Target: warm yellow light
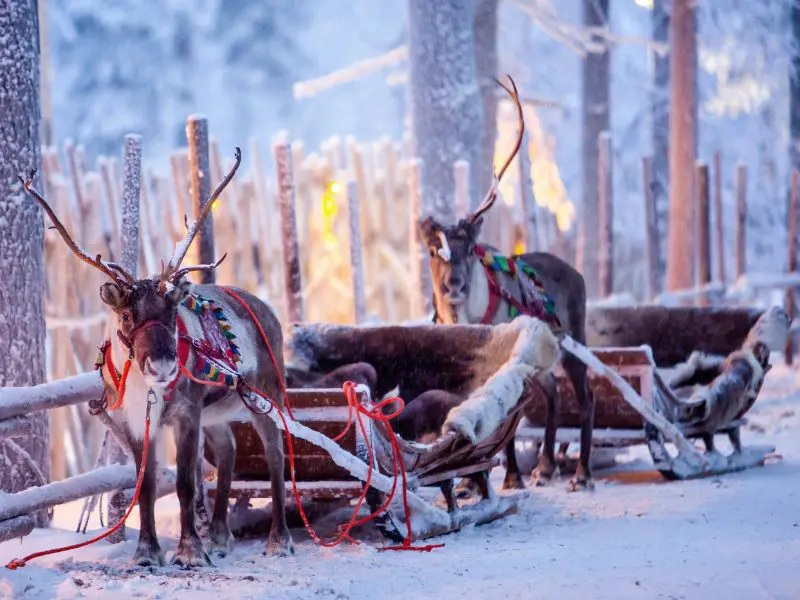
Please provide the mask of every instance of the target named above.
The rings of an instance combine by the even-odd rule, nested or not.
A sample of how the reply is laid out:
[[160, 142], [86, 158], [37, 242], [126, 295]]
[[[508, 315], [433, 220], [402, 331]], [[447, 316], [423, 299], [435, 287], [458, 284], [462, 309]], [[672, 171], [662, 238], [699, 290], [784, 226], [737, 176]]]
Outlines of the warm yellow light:
[[212, 203], [211, 209], [212, 213], [217, 211], [216, 210], [218, 209], [219, 205], [219, 199], [215, 199]]
[[330, 191], [334, 194], [338, 194], [341, 190], [341, 186], [340, 182], [336, 181], [335, 181], [330, 184]]
[[525, 245], [523, 240], [519, 240], [515, 243], [514, 250], [514, 254], [517, 255], [521, 255], [525, 253]]

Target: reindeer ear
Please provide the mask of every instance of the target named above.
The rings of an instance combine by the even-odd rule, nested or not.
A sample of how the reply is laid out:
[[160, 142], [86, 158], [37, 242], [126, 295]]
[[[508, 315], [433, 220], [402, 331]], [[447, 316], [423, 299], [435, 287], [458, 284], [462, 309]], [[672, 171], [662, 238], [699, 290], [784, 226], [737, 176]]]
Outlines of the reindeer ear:
[[429, 216], [424, 219], [419, 221], [418, 224], [419, 231], [426, 245], [431, 245], [431, 241], [435, 238], [438, 231], [442, 229], [440, 225], [436, 222], [434, 218]]
[[192, 283], [184, 276], [179, 279], [177, 283], [168, 288], [168, 290], [165, 295], [166, 299], [176, 305], [183, 301], [185, 297], [189, 294]]
[[129, 295], [129, 290], [120, 286], [116, 283], [106, 282], [100, 287], [100, 298], [104, 303], [113, 308], [120, 308], [124, 306], [128, 303]]

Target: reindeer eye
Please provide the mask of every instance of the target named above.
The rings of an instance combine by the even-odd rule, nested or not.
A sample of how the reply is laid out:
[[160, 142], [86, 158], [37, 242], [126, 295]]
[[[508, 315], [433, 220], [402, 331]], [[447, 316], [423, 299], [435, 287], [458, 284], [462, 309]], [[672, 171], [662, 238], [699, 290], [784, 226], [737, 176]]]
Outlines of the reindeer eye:
[[127, 322], [130, 321], [130, 316], [127, 312], [123, 312], [122, 314], [121, 312], [121, 319], [123, 322]]
[[431, 258], [435, 258], [437, 254], [436, 250], [432, 248], [428, 250]]

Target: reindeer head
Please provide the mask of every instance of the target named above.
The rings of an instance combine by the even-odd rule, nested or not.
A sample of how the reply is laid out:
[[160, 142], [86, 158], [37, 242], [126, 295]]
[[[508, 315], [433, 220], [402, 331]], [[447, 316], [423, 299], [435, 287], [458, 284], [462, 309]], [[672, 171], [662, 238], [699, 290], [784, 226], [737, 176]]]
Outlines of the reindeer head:
[[236, 147], [235, 163], [225, 178], [214, 191], [195, 222], [188, 228], [186, 236], [176, 244], [173, 255], [160, 275], [144, 279], [136, 279], [121, 266], [115, 263], [103, 261], [99, 254], [93, 259], [76, 243], [40, 193], [31, 186], [35, 171], [26, 179], [19, 177], [25, 190], [40, 204], [67, 245], [77, 257], [105, 274], [112, 280], [103, 284], [100, 289], [100, 299], [112, 309], [116, 335], [129, 352], [129, 356], [138, 368], [148, 385], [154, 389], [163, 389], [169, 386], [178, 374], [178, 360], [177, 307], [188, 293], [191, 285], [185, 277], [188, 272], [214, 270], [225, 258], [225, 254], [217, 263], [179, 268], [194, 238], [210, 212], [212, 205], [233, 177], [241, 162], [241, 151]]
[[514, 149], [503, 165], [499, 173], [495, 175], [492, 185], [476, 211], [462, 219], [454, 226], [445, 226], [431, 217], [421, 220], [418, 224], [421, 237], [430, 255], [429, 261], [435, 301], [438, 315], [444, 323], [453, 324], [458, 321], [459, 307], [466, 302], [470, 292], [470, 280], [477, 258], [475, 251], [483, 220], [482, 215], [491, 208], [496, 200], [499, 182], [521, 147], [524, 130], [524, 121], [522, 108], [516, 86], [512, 78], [508, 76], [511, 89], [498, 81], [499, 85], [510, 95], [517, 107], [519, 123], [519, 133]]

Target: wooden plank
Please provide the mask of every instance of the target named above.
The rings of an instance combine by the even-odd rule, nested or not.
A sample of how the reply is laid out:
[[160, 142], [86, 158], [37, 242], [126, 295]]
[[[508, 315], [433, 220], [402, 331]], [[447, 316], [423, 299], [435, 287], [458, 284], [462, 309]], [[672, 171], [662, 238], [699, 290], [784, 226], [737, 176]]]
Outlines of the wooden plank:
[[23, 387], [10, 387], [0, 388], [0, 420], [26, 415], [32, 412], [84, 403], [100, 397], [102, 390], [101, 380], [96, 372], [90, 372], [35, 386]]
[[[297, 481], [297, 490], [302, 500], [310, 499], [317, 500], [332, 500], [357, 498], [362, 494], [363, 484], [359, 481], [347, 480], [340, 481], [332, 480], [330, 481]], [[231, 498], [247, 497], [252, 498], [272, 498], [270, 481], [258, 481], [238, 480], [231, 483]], [[206, 488], [210, 496], [214, 497], [216, 493], [216, 481], [207, 482]], [[291, 502], [295, 500], [294, 492], [291, 485], [286, 485], [286, 498]]]
[[722, 199], [722, 176], [721, 155], [718, 150], [714, 156], [714, 194], [713, 198], [715, 219], [715, 237], [717, 257], [717, 280], [724, 285], [726, 281], [724, 230], [724, 219]]
[[737, 279], [745, 275], [746, 269], [746, 240], [747, 218], [747, 171], [746, 166], [738, 163], [736, 173], [736, 199], [737, 203], [736, 237], [736, 275]]
[[646, 282], [646, 300], [653, 300], [660, 290], [659, 277], [660, 249], [660, 242], [657, 224], [657, 211], [653, 189], [653, 166], [651, 157], [643, 157], [644, 196], [645, 202], [645, 244], [647, 277]]

